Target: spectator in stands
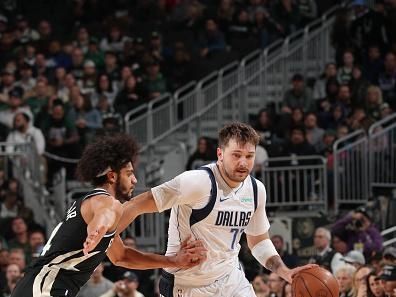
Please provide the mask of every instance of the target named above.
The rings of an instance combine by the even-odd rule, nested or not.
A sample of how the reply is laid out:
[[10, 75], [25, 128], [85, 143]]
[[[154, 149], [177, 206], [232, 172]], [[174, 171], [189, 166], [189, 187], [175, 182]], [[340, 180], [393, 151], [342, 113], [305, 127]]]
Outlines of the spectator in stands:
[[29, 239], [28, 227], [25, 221], [22, 217], [15, 217], [11, 222], [11, 229], [13, 233], [13, 238], [9, 240], [9, 248], [12, 249], [16, 248], [17, 249], [19, 248], [23, 250], [26, 254], [30, 252]]
[[115, 111], [124, 115], [129, 111], [135, 109], [148, 101], [141, 97], [143, 96], [141, 94], [140, 88], [137, 84], [136, 78], [133, 75], [126, 79], [125, 84], [123, 88], [117, 95], [114, 101], [114, 107]]
[[339, 234], [345, 232], [347, 238], [348, 250], [359, 250], [363, 251], [364, 255], [368, 257], [371, 253], [375, 251], [379, 252], [382, 248], [382, 238], [379, 231], [376, 226], [372, 222], [371, 217], [368, 212], [365, 208], [358, 208], [337, 221], [335, 223], [332, 228], [332, 232]]
[[226, 44], [224, 35], [222, 31], [218, 27], [217, 21], [213, 18], [207, 18], [205, 26], [205, 30], [201, 33], [200, 40], [200, 53], [201, 57], [213, 57], [213, 55], [220, 54], [226, 50]]
[[255, 156], [253, 172], [254, 172], [256, 178], [258, 178], [262, 177], [262, 172], [265, 167], [265, 163], [268, 159], [269, 158], [268, 153], [264, 146], [264, 143], [260, 141], [260, 142], [256, 147], [256, 152]]
[[33, 116], [31, 111], [29, 107], [23, 105], [22, 96], [23, 98], [23, 89], [19, 87], [15, 87], [14, 89], [9, 92], [9, 106], [7, 109], [0, 111], [0, 123], [2, 123], [7, 126], [7, 127], [12, 128], [13, 124], [13, 121], [16, 114], [22, 112], [29, 116], [33, 121]]
[[355, 267], [357, 269], [359, 269], [365, 265], [366, 263], [364, 255], [360, 251], [356, 250], [351, 250], [343, 257], [340, 259], [344, 262]]
[[78, 49], [77, 47], [73, 49], [72, 54], [72, 63], [71, 67], [70, 72], [76, 80], [79, 80], [83, 78], [84, 70], [84, 55], [83, 51], [79, 48]]
[[105, 52], [111, 51], [115, 53], [120, 53], [123, 51], [124, 43], [130, 40], [130, 38], [124, 35], [119, 26], [115, 25], [112, 25], [110, 29], [108, 35], [102, 39], [99, 46], [102, 51]]
[[53, 31], [52, 24], [47, 20], [41, 20], [38, 25], [38, 32], [40, 36], [40, 37], [37, 43], [38, 45], [38, 49], [40, 52], [44, 52], [48, 50], [50, 41], [53, 39], [54, 35], [53, 36]]
[[349, 128], [346, 124], [341, 124], [337, 126], [337, 132], [336, 130], [337, 135], [337, 139], [343, 138], [344, 137], [348, 134], [350, 129]]
[[392, 265], [396, 265], [396, 247], [390, 246], [386, 248], [385, 248], [383, 252], [383, 261], [385, 264]]
[[283, 151], [282, 155], [285, 156], [296, 156], [313, 155], [315, 154], [315, 150], [313, 146], [307, 142], [305, 135], [305, 133], [304, 128], [300, 127], [295, 127], [293, 128], [292, 128], [290, 137], [283, 149]]
[[78, 294], [78, 297], [98, 297], [112, 289], [114, 286], [113, 282], [112, 282], [103, 276], [103, 270], [104, 268], [102, 263], [97, 266], [87, 283], [83, 286]]
[[328, 169], [332, 169], [333, 155], [332, 157], [333, 151], [333, 145], [334, 143], [337, 139], [337, 135], [335, 130], [329, 129], [327, 130], [326, 130], [320, 142], [315, 146], [315, 150], [321, 155], [322, 155], [327, 158], [328, 162]]
[[103, 72], [108, 75], [109, 79], [114, 82], [116, 82], [120, 81], [120, 71], [117, 59], [117, 56], [115, 52], [111, 51], [107, 51], [105, 52], [104, 65], [105, 63]]
[[259, 133], [260, 137], [260, 141], [265, 149], [272, 145], [275, 140], [276, 143], [276, 134], [274, 133], [273, 120], [270, 113], [268, 109], [261, 109], [258, 114], [256, 122], [253, 126], [257, 133]]
[[385, 297], [385, 294], [383, 286], [381, 285], [381, 281], [376, 273], [377, 272], [371, 272], [367, 275], [366, 279], [367, 297]]
[[307, 113], [305, 116], [304, 122], [306, 139], [312, 146], [317, 147], [322, 140], [325, 132], [323, 129], [318, 127], [317, 122], [317, 117], [315, 113]]
[[336, 270], [335, 275], [339, 285], [340, 297], [352, 297], [352, 285], [353, 275], [356, 271], [356, 268], [350, 265], [346, 264], [342, 266], [341, 266]]
[[[37, 152], [40, 156], [45, 152], [45, 140], [41, 130], [33, 126], [30, 122], [31, 120], [27, 114], [23, 112], [19, 112], [15, 114], [14, 120], [13, 129], [7, 137], [7, 142], [16, 143], [21, 143], [32, 142], [36, 147]], [[8, 146], [7, 149], [8, 152], [14, 152], [14, 146]]]
[[52, 72], [50, 68], [48, 67], [46, 58], [44, 54], [40, 52], [39, 52], [36, 54], [35, 63], [33, 67], [33, 72], [34, 72], [36, 77], [40, 76], [52, 78]]
[[93, 61], [98, 69], [103, 69], [104, 65], [105, 56], [103, 51], [100, 50], [98, 45], [98, 41], [96, 37], [90, 37], [88, 45], [87, 50], [85, 53], [85, 59]]
[[[216, 20], [217, 18], [219, 24], [219, 28], [224, 32], [230, 25], [235, 14], [236, 10], [236, 6], [233, 0], [221, 0], [218, 7], [217, 6], [216, 16]], [[252, 18], [252, 14], [251, 13], [250, 18]], [[248, 8], [248, 11], [250, 11], [250, 8]]]
[[50, 97], [50, 93], [52, 93], [51, 89], [46, 81], [47, 80], [42, 79], [38, 80], [35, 86], [30, 94], [27, 98], [25, 102], [29, 107], [31, 110], [34, 117], [36, 118], [39, 113], [44, 107], [46, 105], [47, 105]]
[[170, 63], [166, 65], [166, 69], [165, 73], [169, 86], [169, 90], [174, 91], [186, 84], [192, 80], [192, 68], [191, 55], [183, 43], [178, 43], [175, 47], [172, 59], [171, 58]]
[[277, 126], [276, 136], [277, 135], [282, 139], [286, 139], [284, 138], [290, 137], [291, 130], [295, 128], [296, 127], [303, 127], [304, 125], [304, 113], [302, 108], [296, 108], [292, 109], [291, 114], [287, 113], [281, 114], [280, 118], [280, 122]]
[[113, 288], [107, 292], [99, 296], [100, 297], [116, 297], [114, 296], [121, 297], [144, 297], [144, 295], [136, 289], [139, 287], [139, 282], [138, 278], [136, 274], [130, 271], [128, 271], [124, 273], [122, 280], [118, 281], [115, 283]]
[[381, 118], [382, 119], [383, 119], [393, 113], [393, 111], [389, 104], [389, 103], [384, 102], [386, 103], [381, 104], [380, 108]]
[[0, 248], [0, 292], [2, 292], [6, 286], [6, 281], [7, 283], [6, 276], [6, 271], [9, 264], [9, 254], [8, 249], [7, 249], [3, 246], [4, 247]]
[[380, 47], [377, 45], [371, 45], [368, 49], [368, 55], [366, 59], [364, 59], [363, 66], [363, 75], [370, 83], [375, 85], [378, 83], [378, 79], [383, 67], [383, 60], [382, 62]]
[[273, 7], [274, 17], [281, 26], [282, 37], [294, 32], [297, 28], [301, 20], [299, 8], [295, 2], [288, 0], [282, 0], [276, 2]]
[[3, 69], [1, 73], [0, 90], [0, 105], [1, 109], [2, 109], [6, 108], [9, 100], [9, 92], [14, 88], [15, 80], [14, 72], [8, 69]]
[[365, 109], [366, 113], [371, 119], [375, 120], [379, 120], [381, 117], [380, 111], [381, 112], [380, 108], [383, 101], [381, 89], [377, 86], [373, 85], [370, 85], [367, 90], [367, 93], [365, 103]]
[[253, 18], [253, 32], [258, 39], [259, 45], [263, 48], [267, 47], [272, 41], [278, 39], [283, 29], [280, 24], [275, 21], [271, 16], [269, 12], [263, 6], [259, 6], [255, 11]]
[[89, 95], [90, 96], [95, 90], [95, 88], [97, 80], [97, 71], [96, 66], [94, 62], [90, 60], [86, 60], [84, 63], [83, 68], [83, 75], [81, 79], [77, 81], [77, 83], [81, 90], [81, 93], [85, 95]]
[[216, 151], [213, 144], [211, 142], [208, 137], [200, 137], [197, 144], [197, 148], [195, 151], [189, 158], [186, 165], [186, 170], [189, 170], [196, 169], [201, 166], [205, 164], [211, 163], [212, 161], [216, 160]]
[[355, 59], [353, 51], [348, 49], [344, 51], [343, 55], [343, 59], [341, 67], [338, 68], [337, 75], [338, 82], [342, 85], [349, 84], [349, 83], [352, 78], [352, 74], [353, 68], [355, 61]]
[[9, 252], [9, 265], [14, 264], [16, 264], [22, 272], [23, 270], [24, 272], [26, 265], [25, 254], [23, 249], [19, 248], [11, 248]]
[[252, 282], [252, 285], [255, 293], [257, 297], [268, 297], [270, 292], [269, 283], [269, 278], [268, 274], [259, 274], [255, 276]]
[[73, 99], [72, 105], [69, 111], [68, 116], [71, 122], [75, 123], [78, 132], [81, 146], [84, 146], [92, 141], [97, 130], [102, 127], [102, 120], [101, 115], [98, 110], [93, 108], [90, 100], [88, 95], [77, 94]]
[[108, 75], [104, 74], [100, 74], [98, 78], [96, 83], [95, 90], [91, 96], [91, 102], [93, 106], [97, 106], [99, 99], [101, 96], [105, 96], [108, 100], [111, 105], [114, 103], [115, 98], [117, 94], [117, 88], [116, 84], [111, 81]]
[[29, 264], [40, 255], [44, 246], [46, 241], [45, 239], [45, 235], [43, 231], [38, 229], [30, 232], [29, 233], [29, 239], [30, 253], [26, 255], [26, 260], [27, 264]]
[[142, 79], [142, 88], [147, 94], [149, 100], [153, 99], [162, 95], [167, 91], [167, 84], [165, 78], [161, 72], [160, 65], [159, 61], [153, 58], [148, 63], [145, 69], [145, 73]]
[[369, 85], [369, 83], [362, 75], [362, 71], [361, 66], [357, 65], [353, 66], [352, 74], [352, 78], [349, 83], [350, 84], [351, 94], [353, 102], [352, 101], [353, 106], [363, 106]]
[[163, 46], [162, 41], [162, 37], [158, 31], [155, 31], [151, 32], [149, 43], [149, 51], [152, 56], [156, 59], [162, 63], [164, 59], [164, 55], [166, 55], [166, 52], [165, 54]]
[[22, 15], [17, 15], [16, 18], [16, 33], [19, 43], [24, 44], [38, 40], [40, 36], [38, 32], [30, 27], [29, 21]]
[[396, 265], [385, 265], [383, 269], [382, 274], [378, 277], [381, 279], [383, 288], [385, 292], [385, 296], [389, 297], [393, 297], [395, 296], [396, 284]]
[[85, 55], [88, 51], [88, 50], [90, 39], [90, 35], [87, 28], [84, 26], [82, 26], [77, 29], [77, 31], [75, 41], [73, 42], [73, 46], [76, 47], [81, 48], [81, 49]]
[[313, 0], [299, 0], [297, 3], [299, 12], [301, 17], [300, 24], [301, 27], [304, 27], [316, 19], [318, 15], [318, 12], [317, 1]]
[[285, 248], [284, 243], [283, 237], [280, 235], [274, 235], [270, 238], [273, 243], [278, 253], [287, 267], [293, 268], [297, 267], [298, 263], [298, 259], [295, 255], [291, 254], [288, 253]]
[[9, 296], [15, 287], [17, 282], [22, 276], [22, 272], [18, 265], [14, 264], [10, 264], [7, 266], [6, 273], [6, 285], [3, 289], [0, 296], [4, 297]]
[[20, 209], [20, 204], [21, 202], [19, 198], [17, 193], [14, 193], [8, 190], [5, 195], [4, 199], [0, 204], [0, 219], [11, 218], [17, 217]]
[[28, 92], [32, 90], [36, 85], [36, 80], [33, 76], [33, 71], [32, 66], [26, 63], [23, 63], [19, 68], [19, 74], [20, 80], [19, 80], [15, 82], [15, 86], [20, 87], [22, 88], [24, 92]]
[[286, 283], [285, 280], [284, 280], [275, 273], [273, 272], [271, 272], [269, 276], [269, 278], [268, 282], [270, 290], [270, 295], [268, 296], [284, 297], [284, 287]]
[[337, 67], [335, 63], [330, 63], [326, 64], [324, 73], [321, 75], [320, 79], [315, 82], [313, 93], [313, 99], [318, 100], [324, 99], [325, 98], [327, 94], [326, 89], [329, 79], [334, 78], [337, 76]]
[[295, 74], [292, 78], [292, 88], [288, 90], [285, 94], [283, 99], [283, 103], [282, 112], [285, 113], [291, 113], [293, 109], [297, 108], [301, 108], [305, 112], [309, 112], [312, 107], [312, 95], [309, 89], [305, 87], [304, 78], [301, 74]]
[[388, 52], [385, 57], [384, 64], [384, 70], [380, 74], [378, 82], [379, 86], [382, 91], [384, 99], [395, 111], [396, 107], [396, 56], [393, 52]]
[[250, 52], [255, 48], [257, 48], [258, 40], [253, 38], [252, 25], [250, 21], [248, 11], [244, 8], [240, 8], [236, 14], [234, 20], [228, 28], [227, 39], [230, 45], [233, 50], [237, 51], [240, 56], [244, 56]]
[[322, 227], [320, 227], [315, 230], [314, 239], [314, 246], [316, 250], [316, 254], [309, 259], [309, 263], [314, 263], [334, 273], [340, 265], [340, 261], [342, 257], [342, 255], [334, 250], [330, 247], [331, 241], [331, 234], [329, 230]]
[[367, 278], [368, 275], [373, 271], [372, 267], [366, 266], [360, 266], [356, 271], [353, 276], [352, 287], [352, 292], [353, 296], [359, 297], [362, 296], [366, 296], [367, 292], [366, 282]]
[[352, 130], [365, 129], [367, 132], [372, 123], [373, 125], [373, 119], [372, 119], [367, 116], [365, 111], [363, 107], [358, 107], [353, 110], [353, 111], [351, 116], [347, 119], [347, 123]]
[[[63, 103], [59, 100], [55, 100], [51, 110], [52, 112], [49, 119], [44, 122], [42, 130], [46, 140], [47, 151], [57, 156], [69, 158], [75, 158], [79, 153], [80, 148], [78, 144], [79, 140], [79, 136], [74, 122], [71, 121], [65, 114], [65, 108]], [[63, 163], [55, 160], [48, 159], [48, 181], [51, 183], [53, 175], [59, 170]]]

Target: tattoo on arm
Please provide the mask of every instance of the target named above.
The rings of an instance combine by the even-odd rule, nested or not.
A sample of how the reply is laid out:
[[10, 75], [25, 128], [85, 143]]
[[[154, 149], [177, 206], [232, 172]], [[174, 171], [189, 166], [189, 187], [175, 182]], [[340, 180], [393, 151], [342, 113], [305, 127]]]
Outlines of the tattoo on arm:
[[271, 257], [266, 261], [265, 265], [266, 263], [266, 268], [272, 272], [276, 272], [281, 266], [284, 266], [284, 264], [280, 256], [276, 255]]

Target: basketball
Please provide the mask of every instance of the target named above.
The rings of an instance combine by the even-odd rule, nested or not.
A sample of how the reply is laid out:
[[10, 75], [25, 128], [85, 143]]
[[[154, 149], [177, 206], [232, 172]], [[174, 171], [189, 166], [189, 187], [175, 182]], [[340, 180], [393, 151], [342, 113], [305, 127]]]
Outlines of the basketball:
[[315, 267], [307, 269], [301, 271], [294, 276], [292, 283], [292, 291], [293, 297], [337, 297], [339, 296], [339, 286], [337, 281], [333, 275], [328, 271], [320, 267]]

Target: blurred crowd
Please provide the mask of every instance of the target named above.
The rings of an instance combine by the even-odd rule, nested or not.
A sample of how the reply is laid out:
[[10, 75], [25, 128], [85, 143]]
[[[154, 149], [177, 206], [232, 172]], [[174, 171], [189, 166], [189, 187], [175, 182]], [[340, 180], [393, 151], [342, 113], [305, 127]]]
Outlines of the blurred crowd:
[[[216, 1], [180, 0], [151, 1], [127, 0], [81, 0], [51, 1], [45, 5], [26, 1], [3, 1], [0, 5], [0, 141], [18, 142], [33, 141], [39, 156], [45, 152], [64, 159], [47, 158], [48, 184], [62, 165], [68, 168], [68, 177], [73, 178], [73, 166], [63, 160], [78, 158], [84, 146], [97, 136], [122, 130], [124, 114], [168, 92], [172, 92], [190, 81], [199, 79], [211, 71], [294, 32], [319, 16], [338, 1], [292, 0], [223, 0]], [[290, 89], [285, 91], [281, 106], [268, 105], [250, 120], [262, 137], [257, 151], [255, 174], [260, 173], [268, 157], [319, 154], [327, 157], [329, 173], [332, 169], [332, 146], [336, 140], [357, 129], [367, 129], [374, 122], [386, 117], [396, 109], [396, 0], [376, 1], [375, 7], [369, 9], [364, 1], [354, 0], [352, 7], [339, 10], [333, 30], [332, 42], [336, 52], [334, 59], [323, 65], [323, 75], [313, 78], [297, 73], [292, 77]], [[365, 297], [396, 296], [396, 251], [393, 247], [383, 248], [380, 234], [368, 212], [359, 208], [334, 222], [315, 231], [313, 242], [315, 253], [309, 261], [329, 269], [338, 279], [342, 296]], [[0, 170], [0, 297], [7, 297], [26, 267], [42, 250], [46, 240], [44, 228], [35, 223], [32, 211], [24, 205], [24, 195], [17, 180], [7, 176], [7, 172]], [[102, 296], [137, 297], [158, 295], [153, 271], [131, 271], [117, 268], [105, 261], [95, 272], [80, 293], [80, 297]], [[268, 274], [244, 252], [247, 247], [242, 243], [241, 262], [259, 297], [289, 297], [291, 288], [275, 274]], [[216, 159], [216, 139], [201, 137], [186, 166], [189, 170]], [[285, 249], [282, 235], [273, 235], [272, 239], [285, 263], [292, 268], [302, 260]], [[135, 248], [134, 238], [125, 236], [124, 243]]]
[[192, 80], [197, 80], [212, 71], [260, 47], [265, 47], [274, 41], [284, 37], [315, 19], [338, 1], [293, 0], [223, 0], [219, 1], [177, 0], [151, 1], [128, 0], [104, 1], [82, 0], [68, 0], [61, 3], [56, 1], [34, 5], [27, 1], [6, 1], [0, 5], [0, 140], [20, 142], [27, 139], [35, 141], [39, 155], [47, 151], [48, 181], [50, 186], [53, 177], [60, 167], [66, 167], [69, 178], [73, 178], [73, 159], [78, 158], [84, 146], [97, 136], [123, 129], [124, 114], [166, 93], [174, 91]]

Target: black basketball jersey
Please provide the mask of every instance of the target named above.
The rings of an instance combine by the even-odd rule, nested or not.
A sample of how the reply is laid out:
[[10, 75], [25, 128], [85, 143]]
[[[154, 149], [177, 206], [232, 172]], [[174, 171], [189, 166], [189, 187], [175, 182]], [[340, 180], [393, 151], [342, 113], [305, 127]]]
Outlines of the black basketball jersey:
[[[105, 235], [94, 250], [85, 256], [83, 253], [83, 244], [87, 236], [87, 225], [81, 215], [81, 205], [84, 200], [97, 195], [105, 195], [110, 197], [109, 193], [103, 189], [94, 189], [83, 197], [74, 201], [68, 210], [63, 221], [58, 224], [53, 231], [40, 256], [31, 265], [28, 269], [24, 278], [30, 278], [30, 282], [21, 280], [12, 296], [17, 296], [18, 286], [23, 287], [24, 296], [75, 296], [83, 285], [87, 282], [94, 270], [106, 256], [106, 252], [114, 237], [115, 232]], [[30, 286], [31, 293], [28, 295], [27, 291]]]

